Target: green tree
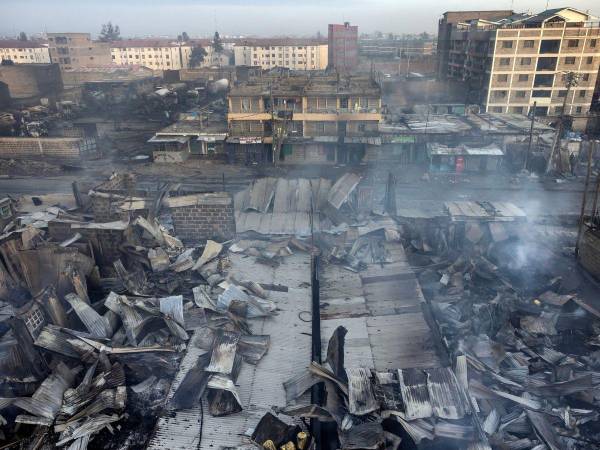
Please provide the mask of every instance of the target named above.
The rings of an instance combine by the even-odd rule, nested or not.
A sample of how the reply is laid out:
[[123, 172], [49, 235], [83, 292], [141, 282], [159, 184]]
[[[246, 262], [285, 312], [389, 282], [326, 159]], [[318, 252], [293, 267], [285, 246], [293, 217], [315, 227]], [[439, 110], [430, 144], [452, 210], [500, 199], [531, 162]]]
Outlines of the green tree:
[[99, 40], [103, 42], [109, 42], [119, 40], [121, 39], [120, 34], [120, 29], [118, 25], [113, 25], [110, 21], [107, 23], [102, 25], [102, 28], [99, 36]]
[[195, 68], [201, 65], [207, 55], [206, 51], [203, 47], [199, 46], [194, 46], [196, 47], [193, 47], [190, 55], [190, 59], [189, 64], [190, 68]]
[[213, 50], [213, 52], [219, 55], [223, 52], [224, 48], [218, 31], [215, 31], [214, 37], [211, 46]]
[[184, 31], [181, 36], [182, 36], [182, 41], [186, 42], [190, 40], [189, 35]]
[[18, 37], [19, 42], [20, 41], [27, 41], [28, 39], [28, 38], [25, 32], [21, 31]]

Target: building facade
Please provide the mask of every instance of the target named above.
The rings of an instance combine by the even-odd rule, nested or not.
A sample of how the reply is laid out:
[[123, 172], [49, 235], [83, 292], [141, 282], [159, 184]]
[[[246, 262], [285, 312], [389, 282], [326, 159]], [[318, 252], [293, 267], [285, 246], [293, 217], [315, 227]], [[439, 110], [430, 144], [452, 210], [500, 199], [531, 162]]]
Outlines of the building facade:
[[339, 71], [343, 71], [348, 72], [354, 70], [358, 64], [358, 26], [351, 26], [348, 21], [343, 24], [328, 24], [328, 62], [330, 67]]
[[[564, 114], [576, 115], [589, 113], [600, 64], [600, 23], [598, 18], [571, 8], [551, 9], [535, 15], [517, 15], [497, 21], [479, 20], [456, 24], [452, 30], [447, 65], [443, 70], [450, 79], [463, 81], [471, 99], [482, 105], [486, 112], [528, 114], [535, 102], [537, 115], [560, 116], [563, 112], [563, 105], [567, 106]], [[567, 85], [565, 74], [572, 73], [577, 81], [570, 89]]]
[[265, 69], [271, 69], [277, 67], [287, 68], [293, 70], [324, 70], [328, 64], [328, 52], [326, 43], [315, 40], [296, 40], [283, 39], [279, 40], [267, 40], [245, 41], [239, 43], [233, 48], [235, 66], [256, 66]]
[[92, 41], [90, 33], [47, 33], [51, 62], [59, 64], [61, 70], [95, 67], [109, 65], [112, 63], [110, 52], [110, 48], [108, 43]]
[[378, 125], [381, 118], [381, 89], [375, 81], [368, 77], [355, 77], [331, 75], [310, 76], [298, 72], [283, 76], [262, 77], [233, 87], [228, 95], [228, 141], [233, 157], [238, 160], [284, 163], [355, 163], [361, 161], [369, 145], [378, 145]]
[[47, 44], [34, 41], [6, 40], [0, 40], [0, 61], [9, 60], [16, 64], [29, 63], [41, 63], [46, 64], [50, 63], [50, 58], [48, 46]]
[[452, 39], [451, 38], [453, 29], [459, 24], [477, 20], [487, 20], [491, 21], [504, 19], [509, 17], [514, 14], [512, 10], [491, 10], [487, 11], [449, 11], [444, 13], [438, 24], [437, 49], [438, 64], [437, 65], [438, 79], [447, 79], [449, 53]]
[[204, 60], [196, 67], [229, 66], [230, 52], [224, 43], [224, 51], [218, 54], [214, 51], [208, 40], [184, 42], [169, 40], [141, 39], [139, 40], [126, 40], [111, 42], [111, 57], [114, 64], [121, 65], [141, 65], [156, 70], [177, 70], [190, 68], [190, 60], [194, 47], [203, 47], [206, 53]]

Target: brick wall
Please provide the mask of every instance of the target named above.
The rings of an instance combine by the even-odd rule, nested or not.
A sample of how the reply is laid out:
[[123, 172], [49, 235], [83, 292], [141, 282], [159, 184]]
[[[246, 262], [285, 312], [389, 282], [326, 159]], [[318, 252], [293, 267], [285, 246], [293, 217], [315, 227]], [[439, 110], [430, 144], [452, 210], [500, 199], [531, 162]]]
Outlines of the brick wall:
[[0, 137], [0, 158], [19, 158], [44, 157], [63, 159], [78, 159], [88, 155], [95, 151], [95, 141], [93, 140], [78, 138], [36, 138], [14, 137]]
[[186, 202], [176, 198], [170, 198], [166, 203], [172, 216], [176, 236], [184, 241], [193, 242], [203, 241], [207, 239], [223, 240], [231, 238], [234, 234], [235, 228], [232, 197], [226, 193], [216, 193], [212, 194], [201, 194], [185, 196], [191, 200]]
[[600, 236], [596, 233], [586, 229], [582, 237], [579, 252], [579, 258], [582, 266], [596, 278], [600, 280]]
[[60, 71], [57, 64], [18, 64], [10, 66], [0, 66], [0, 81], [7, 83], [11, 98], [26, 98], [42, 96], [56, 96], [62, 91], [63, 85]]
[[94, 187], [92, 190], [101, 194], [99, 195], [91, 195], [91, 202], [95, 222], [109, 222], [119, 220], [123, 217], [119, 212], [114, 210], [113, 204], [121, 202], [123, 196], [136, 195], [135, 186], [136, 188], [136, 179], [134, 174], [116, 174], [106, 181]]

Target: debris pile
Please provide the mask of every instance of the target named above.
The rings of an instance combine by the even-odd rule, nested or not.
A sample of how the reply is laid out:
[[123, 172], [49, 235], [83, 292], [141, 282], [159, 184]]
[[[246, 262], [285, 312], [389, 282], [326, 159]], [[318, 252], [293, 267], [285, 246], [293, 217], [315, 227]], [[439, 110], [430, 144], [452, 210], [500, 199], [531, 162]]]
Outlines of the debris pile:
[[[286, 287], [261, 285], [251, 280], [239, 279], [230, 270], [228, 254], [250, 246], [244, 241], [219, 243], [208, 239], [203, 246], [185, 246], [152, 215], [140, 213], [111, 222], [93, 222], [87, 212], [51, 207], [44, 211], [19, 215], [0, 239], [0, 290], [2, 357], [2, 396], [3, 438], [19, 445], [32, 445], [41, 442], [81, 449], [91, 442], [104, 448], [143, 448], [165, 406], [170, 411], [195, 407], [205, 401], [210, 415], [222, 416], [242, 411], [236, 380], [243, 364], [256, 365], [270, 348], [270, 336], [251, 334], [247, 321], [277, 314], [277, 306], [269, 297], [269, 291]], [[183, 357], [192, 347], [199, 356], [176, 388], [172, 389], [173, 380]], [[266, 258], [281, 254], [288, 245], [305, 250], [310, 247], [293, 238], [289, 243], [262, 248]], [[297, 445], [305, 430], [295, 430], [284, 435]]]

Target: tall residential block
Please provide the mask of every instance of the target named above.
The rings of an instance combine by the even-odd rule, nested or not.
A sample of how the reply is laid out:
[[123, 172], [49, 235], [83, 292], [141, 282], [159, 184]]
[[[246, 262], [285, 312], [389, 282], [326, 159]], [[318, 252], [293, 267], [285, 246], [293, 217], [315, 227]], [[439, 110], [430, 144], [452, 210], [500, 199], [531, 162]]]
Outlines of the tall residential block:
[[51, 62], [58, 63], [61, 70], [75, 69], [111, 65], [111, 60], [110, 49], [109, 44], [104, 42], [92, 41], [90, 33], [47, 33]]
[[264, 69], [269, 69], [277, 67], [288, 68], [294, 70], [322, 70], [327, 68], [328, 62], [328, 47], [326, 43], [318, 40], [310, 39], [256, 39], [251, 41], [244, 41], [237, 43], [233, 50], [234, 52], [235, 65], [259, 66]]
[[[560, 116], [566, 104], [565, 114], [586, 114], [590, 108], [600, 64], [600, 23], [598, 18], [572, 8], [549, 9], [537, 14], [515, 14], [501, 19], [493, 20], [479, 18], [453, 23], [448, 44], [447, 61], [441, 52], [439, 58], [440, 71], [449, 79], [462, 81], [466, 89], [465, 97], [468, 101], [480, 104], [487, 112], [528, 114], [535, 102], [537, 115]], [[577, 83], [569, 89], [565, 83], [565, 73], [574, 72]]]
[[348, 72], [354, 70], [358, 64], [358, 26], [351, 26], [349, 22], [342, 24], [328, 24], [328, 59], [329, 67], [341, 71]]

